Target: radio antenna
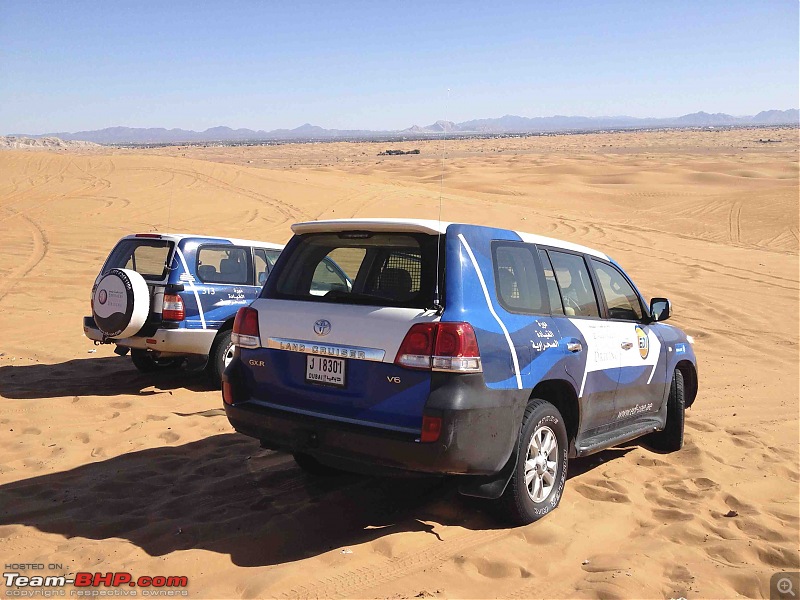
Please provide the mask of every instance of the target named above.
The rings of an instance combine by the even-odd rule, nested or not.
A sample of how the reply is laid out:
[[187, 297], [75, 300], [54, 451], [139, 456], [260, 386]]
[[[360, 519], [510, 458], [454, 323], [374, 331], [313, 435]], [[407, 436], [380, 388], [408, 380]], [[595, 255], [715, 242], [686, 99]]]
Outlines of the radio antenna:
[[441, 315], [444, 309], [441, 303], [439, 286], [440, 272], [441, 236], [442, 211], [443, 193], [443, 186], [445, 162], [445, 155], [447, 131], [447, 116], [450, 92], [450, 88], [448, 88], [444, 114], [444, 120], [442, 124], [441, 164], [440, 183], [440, 190], [438, 212], [437, 247], [437, 253], [435, 283], [433, 303], [437, 315]]

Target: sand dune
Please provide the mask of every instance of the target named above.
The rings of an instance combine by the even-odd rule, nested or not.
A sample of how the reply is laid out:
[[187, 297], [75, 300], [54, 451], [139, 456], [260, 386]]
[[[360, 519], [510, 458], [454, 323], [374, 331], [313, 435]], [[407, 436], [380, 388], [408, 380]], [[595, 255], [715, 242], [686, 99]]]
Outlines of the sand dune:
[[[87, 149], [65, 152], [3, 151], [0, 159], [0, 552], [8, 560], [64, 563], [64, 569], [189, 576], [193, 597], [586, 597], [768, 597], [772, 572], [800, 569], [798, 487], [798, 130], [768, 130], [655, 132], [447, 142], [443, 181], [440, 141], [391, 145], [422, 150], [419, 156], [377, 157], [387, 144], [341, 143], [242, 148]], [[680, 453], [660, 456], [635, 444], [573, 462], [561, 507], [546, 519], [525, 528], [503, 529], [475, 502], [458, 497], [450, 481], [380, 480], [352, 476], [315, 480], [301, 473], [287, 456], [259, 449], [255, 442], [232, 432], [220, 408], [220, 398], [199, 375], [183, 372], [145, 377], [107, 347], [96, 349], [82, 336], [81, 317], [88, 312], [90, 283], [116, 239], [133, 231], [189, 231], [284, 242], [293, 221], [356, 216], [435, 217], [442, 185], [444, 218], [526, 230], [598, 247], [620, 260], [647, 296], [666, 295], [674, 301], [674, 322], [696, 338], [702, 390], [687, 417], [687, 444]]]

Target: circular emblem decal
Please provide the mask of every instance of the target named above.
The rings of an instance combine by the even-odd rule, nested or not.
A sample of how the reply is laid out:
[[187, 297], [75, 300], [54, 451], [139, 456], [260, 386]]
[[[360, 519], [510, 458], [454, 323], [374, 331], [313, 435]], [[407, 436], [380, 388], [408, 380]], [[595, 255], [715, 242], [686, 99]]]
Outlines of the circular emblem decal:
[[642, 327], [637, 325], [635, 329], [638, 341], [638, 347], [640, 355], [642, 359], [646, 359], [649, 354], [649, 339], [647, 334]]
[[107, 298], [107, 290], [105, 289], [101, 289], [98, 295], [98, 302], [102, 305], [106, 304]]
[[318, 319], [314, 324], [314, 332], [319, 336], [324, 336], [331, 332], [331, 324], [328, 320], [324, 319]]

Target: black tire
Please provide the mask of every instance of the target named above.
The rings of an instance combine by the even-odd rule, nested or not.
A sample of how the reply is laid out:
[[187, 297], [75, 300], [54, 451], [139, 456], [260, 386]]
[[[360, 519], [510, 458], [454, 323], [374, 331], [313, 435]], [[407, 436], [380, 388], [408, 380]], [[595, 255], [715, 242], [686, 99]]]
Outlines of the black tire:
[[305, 472], [317, 476], [324, 476], [336, 474], [342, 472], [337, 469], [324, 465], [312, 456], [304, 453], [294, 453], [293, 457], [297, 465]]
[[226, 355], [233, 350], [233, 346], [231, 340], [231, 330], [226, 330], [219, 333], [213, 343], [206, 369], [213, 384], [216, 388], [221, 388], [222, 376], [224, 372]]
[[667, 416], [664, 430], [650, 434], [645, 439], [645, 444], [655, 450], [663, 452], [672, 452], [680, 450], [683, 446], [684, 434], [685, 396], [684, 380], [682, 372], [677, 368], [674, 373], [667, 402]]
[[181, 366], [184, 361], [183, 357], [160, 358], [156, 358], [153, 354], [143, 350], [131, 349], [131, 359], [134, 365], [140, 372], [147, 373], [177, 368]]
[[[526, 408], [516, 450], [517, 462], [514, 472], [502, 496], [494, 502], [496, 507], [501, 513], [501, 517], [515, 525], [525, 525], [540, 519], [558, 506], [566, 480], [568, 461], [568, 436], [563, 418], [557, 408], [548, 402], [540, 399], [532, 399]], [[533, 468], [532, 491], [526, 483], [526, 464], [529, 459], [529, 450], [536, 451], [532, 445], [535, 433], [540, 440], [542, 435], [553, 435], [558, 445], [544, 457], [556, 459], [541, 463], [540, 452], [533, 460], [538, 464]], [[548, 490], [545, 480], [550, 481]], [[555, 461], [554, 468], [548, 465]], [[544, 496], [535, 500], [538, 495]]]

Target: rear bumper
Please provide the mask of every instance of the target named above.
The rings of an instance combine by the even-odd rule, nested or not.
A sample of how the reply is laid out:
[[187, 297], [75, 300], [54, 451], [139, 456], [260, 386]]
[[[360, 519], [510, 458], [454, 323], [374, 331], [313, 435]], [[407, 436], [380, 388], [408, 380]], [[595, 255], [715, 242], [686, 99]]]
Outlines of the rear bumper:
[[168, 329], [158, 328], [152, 336], [133, 337], [121, 339], [104, 339], [103, 333], [97, 327], [92, 317], [84, 317], [83, 328], [85, 336], [92, 340], [100, 342], [107, 341], [126, 348], [155, 351], [166, 354], [195, 355], [208, 355], [216, 335], [217, 329]]
[[496, 473], [506, 464], [516, 444], [527, 396], [518, 390], [497, 392], [487, 389], [481, 374], [463, 375], [433, 374], [432, 390], [424, 413], [442, 417], [442, 431], [438, 442], [420, 443], [417, 435], [397, 432], [376, 426], [356, 424], [294, 412], [287, 407], [268, 406], [269, 398], [253, 398], [247, 390], [241, 389], [242, 379], [236, 375], [239, 368], [244, 368], [236, 357], [222, 378], [231, 385], [236, 402], [232, 405], [225, 403], [224, 407], [230, 423], [238, 432], [260, 440], [265, 447], [283, 451], [309, 453], [327, 464], [351, 470], [371, 473], [412, 472], [439, 474], [465, 474], [484, 475]]

